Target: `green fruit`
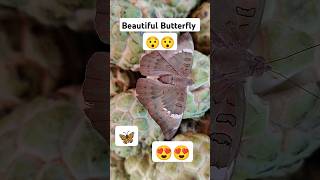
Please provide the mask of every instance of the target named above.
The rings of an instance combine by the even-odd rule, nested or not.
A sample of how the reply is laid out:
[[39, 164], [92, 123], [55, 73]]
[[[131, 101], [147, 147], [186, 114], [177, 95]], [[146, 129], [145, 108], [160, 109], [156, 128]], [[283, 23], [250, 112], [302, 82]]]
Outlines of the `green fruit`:
[[122, 70], [118, 67], [117, 66], [113, 66], [112, 68], [111, 66], [110, 77], [110, 96], [113, 96], [121, 92], [128, 90], [129, 85], [130, 81], [129, 77], [128, 72]]
[[209, 57], [197, 51], [194, 51], [193, 58], [192, 75], [192, 79], [194, 83], [192, 86], [188, 87], [188, 92], [186, 108], [184, 112], [183, 119], [190, 118], [195, 118], [203, 116], [206, 111], [210, 108], [210, 61]]
[[74, 30], [93, 30], [92, 21], [93, 23], [95, 8], [95, 2], [86, 0], [69, 0], [71, 1], [56, 0], [44, 3], [40, 0], [17, 0], [11, 1], [5, 0], [1, 0], [0, 4], [14, 8], [18, 9], [20, 11], [25, 13], [29, 16], [34, 18], [41, 23], [47, 26], [61, 26], [65, 25]]
[[50, 100], [42, 98], [38, 98], [31, 102], [18, 107], [10, 114], [0, 120], [0, 142], [2, 146], [0, 154], [0, 174], [3, 179], [68, 179], [73, 178], [77, 179], [98, 178], [107, 178], [108, 176], [105, 170], [107, 167], [107, 147], [106, 143], [89, 125], [85, 116], [76, 104], [62, 100]]
[[130, 175], [130, 180], [138, 180], [145, 179], [143, 180], [152, 179], [156, 179], [156, 177], [154, 173], [156, 164], [152, 161], [151, 156], [151, 151], [150, 153], [151, 148], [152, 147], [149, 147], [150, 149], [147, 149], [143, 152], [137, 155], [128, 157], [125, 161], [125, 168], [126, 172]]
[[209, 54], [210, 52], [210, 3], [208, 2], [204, 2], [191, 14], [192, 18], [200, 18], [200, 25], [201, 27], [199, 32], [195, 32], [192, 34], [193, 36], [194, 41], [195, 45], [195, 49], [206, 54]]
[[[53, 38], [53, 33], [45, 31], [38, 33], [34, 31], [34, 26], [28, 23], [21, 25], [20, 21], [16, 21], [17, 17], [11, 12], [10, 12], [12, 24], [8, 25], [7, 21], [0, 22], [0, 26], [4, 27], [0, 30], [0, 56], [2, 57], [0, 60], [0, 84], [1, 88], [0, 103], [1, 111], [4, 109], [10, 109], [20, 103], [22, 99], [34, 98], [37, 95], [47, 95], [56, 85], [56, 81], [59, 77], [61, 72], [62, 58], [62, 54], [57, 44]], [[23, 38], [19, 40], [20, 35], [23, 34]], [[47, 44], [44, 47], [43, 44]]]
[[132, 5], [128, 2], [124, 1], [111, 1], [111, 6], [110, 37], [111, 38], [110, 42], [113, 42], [110, 52], [111, 62], [122, 68], [126, 70], [131, 69], [134, 65], [139, 63], [139, 54], [143, 53], [142, 44], [142, 37], [139, 33], [131, 32], [120, 32], [119, 18], [141, 18], [142, 16], [141, 11], [137, 8]]
[[200, 0], [170, 0], [162, 1], [147, 0], [143, 1], [131, 1], [134, 6], [138, 7], [141, 11], [143, 15], [143, 17], [156, 18], [170, 18], [177, 17], [175, 18], [187, 17], [189, 13], [192, 9], [196, 7], [196, 5], [200, 3]]
[[124, 158], [122, 158], [118, 156], [114, 153], [112, 152], [110, 156], [110, 179], [113, 180], [125, 180], [129, 178], [125, 170], [124, 165]]
[[185, 134], [180, 134], [175, 137], [172, 141], [193, 141], [193, 161], [185, 163], [156, 163], [155, 176], [160, 180], [173, 180], [177, 179], [181, 180], [186, 179], [200, 179], [202, 180], [209, 179], [210, 171], [210, 141], [208, 135], [200, 134], [189, 133]]
[[[143, 148], [151, 145], [153, 141], [159, 140], [163, 140], [164, 137], [160, 128], [157, 123], [153, 120], [141, 103], [138, 100], [135, 95], [135, 90], [129, 90], [131, 91], [121, 93], [111, 98], [110, 107], [111, 111], [110, 116], [110, 140], [111, 144], [110, 145], [111, 149], [118, 155], [122, 157], [126, 157], [138, 154], [141, 147]], [[132, 147], [119, 147], [115, 145], [114, 137], [115, 131], [115, 126], [119, 126], [121, 125], [128, 126], [132, 125], [133, 126], [137, 126], [139, 131], [139, 145]]]

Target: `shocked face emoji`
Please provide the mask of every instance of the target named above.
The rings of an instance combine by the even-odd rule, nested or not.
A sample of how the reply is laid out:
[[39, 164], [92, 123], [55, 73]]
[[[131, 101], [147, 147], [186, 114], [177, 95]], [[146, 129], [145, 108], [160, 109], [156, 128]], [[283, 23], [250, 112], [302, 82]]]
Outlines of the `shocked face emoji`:
[[189, 156], [189, 150], [186, 146], [182, 145], [180, 145], [176, 147], [174, 151], [174, 155], [176, 159], [180, 160], [184, 160], [188, 158]]
[[163, 146], [159, 146], [157, 149], [156, 154], [157, 152], [157, 157], [161, 160], [168, 160], [171, 156], [171, 150], [168, 146], [164, 145]]
[[159, 39], [158, 41], [157, 37], [153, 36], [151, 36], [147, 38], [146, 43], [147, 47], [151, 49], [153, 49], [157, 48], [159, 44]]
[[163, 48], [168, 49], [172, 48], [174, 44], [174, 42], [173, 38], [169, 36], [166, 36], [162, 38], [161, 43]]

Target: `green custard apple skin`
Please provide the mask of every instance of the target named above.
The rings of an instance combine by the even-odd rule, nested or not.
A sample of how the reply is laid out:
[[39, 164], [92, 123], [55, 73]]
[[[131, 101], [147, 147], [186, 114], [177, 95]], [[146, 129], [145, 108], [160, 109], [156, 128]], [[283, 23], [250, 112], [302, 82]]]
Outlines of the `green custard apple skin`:
[[128, 72], [122, 70], [118, 67], [116, 66], [112, 66], [110, 72], [110, 95], [111, 97], [115, 95], [125, 91], [128, 90], [130, 81], [129, 77]]
[[110, 179], [113, 180], [125, 180], [129, 179], [127, 172], [125, 170], [124, 163], [125, 159], [120, 157], [113, 152], [111, 152], [110, 157]]
[[[110, 142], [111, 142], [110, 146], [111, 150], [121, 157], [126, 157], [140, 153], [140, 148], [144, 148], [151, 145], [153, 141], [159, 140], [163, 140], [164, 137], [160, 128], [157, 123], [153, 120], [146, 110], [136, 97], [135, 90], [131, 89], [131, 90], [119, 94], [111, 98], [110, 105]], [[139, 142], [138, 146], [130, 147], [120, 147], [116, 146], [114, 140], [115, 130], [115, 126], [137, 126], [139, 131]]]
[[55, 0], [48, 2], [44, 2], [40, 0], [13, 0], [15, 1], [7, 0], [0, 0], [0, 5], [7, 7], [15, 8], [31, 17], [32, 17], [42, 24], [47, 26], [51, 26], [56, 27], [66, 26], [71, 29], [77, 31], [83, 31], [94, 30], [92, 25], [94, 17], [95, 9], [95, 1], [79, 0], [73, 0], [67, 1]]
[[130, 176], [130, 180], [140, 180], [157, 179], [155, 175], [155, 169], [156, 163], [153, 162], [151, 158], [151, 151], [150, 153], [151, 148], [150, 146], [150, 149], [144, 149], [140, 154], [132, 156], [129, 157], [125, 160], [124, 165], [126, 171], [129, 175]]
[[123, 69], [127, 70], [132, 69], [134, 65], [139, 63], [139, 55], [143, 52], [142, 45], [142, 34], [135, 32], [120, 32], [120, 24], [119, 22], [120, 18], [142, 18], [142, 14], [140, 10], [127, 1], [122, 0], [120, 1], [111, 1], [110, 8], [111, 12], [110, 23], [110, 42], [114, 42], [111, 47], [110, 52], [111, 63], [115, 64]]
[[[8, 15], [12, 24], [8, 25], [7, 21], [0, 20], [0, 26], [3, 27], [0, 31], [0, 57], [1, 55], [0, 64], [0, 116], [3, 109], [9, 110], [16, 105], [21, 103], [22, 99], [27, 98], [32, 98], [38, 95], [47, 95], [56, 85], [56, 80], [58, 79], [61, 72], [62, 60], [62, 54], [58, 45], [52, 38], [54, 34], [48, 31], [47, 32], [41, 31], [41, 33], [35, 33], [34, 30], [35, 26], [29, 23], [23, 25], [18, 21], [14, 11], [9, 11]], [[14, 37], [20, 37], [21, 34], [25, 35], [23, 39], [11, 38]], [[44, 48], [43, 44], [47, 44]]]
[[210, 151], [209, 136], [203, 134], [195, 133], [186, 133], [182, 134], [178, 134], [172, 141], [192, 141], [194, 147], [193, 151], [194, 153], [193, 158], [193, 162], [189, 163], [156, 163], [152, 161], [151, 154], [151, 146], [149, 149], [145, 149], [139, 154], [126, 158], [124, 165], [127, 173], [129, 174], [131, 180], [146, 180], [150, 179], [165, 180], [177, 179], [181, 180], [186, 179], [196, 179], [205, 180], [209, 179], [210, 167]]
[[183, 115], [183, 119], [192, 118], [196, 118], [200, 117], [204, 115], [206, 111], [210, 109], [210, 58], [207, 56], [197, 51], [194, 51], [193, 58], [192, 74], [191, 77], [194, 83], [193, 85], [188, 87], [186, 108]]
[[210, 177], [210, 141], [209, 136], [203, 134], [195, 133], [188, 133], [184, 134], [180, 134], [175, 137], [173, 141], [193, 141], [193, 161], [186, 163], [156, 163], [155, 174], [158, 180], [174, 180], [178, 179], [180, 180], [187, 179], [191, 179], [208, 180]]
[[206, 54], [209, 54], [210, 52], [210, 3], [208, 2], [204, 2], [193, 12], [192, 13], [191, 17], [194, 18], [200, 18], [200, 32], [196, 32], [192, 33], [192, 36], [194, 40], [195, 48], [197, 50]]
[[105, 171], [108, 162], [107, 145], [103, 138], [89, 125], [87, 120], [81, 110], [76, 103], [70, 102], [63, 100], [51, 100], [44, 98], [37, 98], [31, 102], [17, 107], [13, 112], [0, 120], [0, 142], [2, 146], [0, 154], [0, 172], [2, 179], [34, 179], [38, 178], [43, 179], [75, 179], [106, 178], [109, 176]]

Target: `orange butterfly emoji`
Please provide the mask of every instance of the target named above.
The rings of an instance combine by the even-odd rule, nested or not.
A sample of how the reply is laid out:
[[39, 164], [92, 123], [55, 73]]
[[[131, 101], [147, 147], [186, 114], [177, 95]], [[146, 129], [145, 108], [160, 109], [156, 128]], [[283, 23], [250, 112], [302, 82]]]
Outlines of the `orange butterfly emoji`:
[[130, 132], [125, 133], [125, 131], [123, 134], [119, 134], [119, 135], [122, 140], [124, 144], [132, 143], [133, 142], [134, 132], [128, 133]]

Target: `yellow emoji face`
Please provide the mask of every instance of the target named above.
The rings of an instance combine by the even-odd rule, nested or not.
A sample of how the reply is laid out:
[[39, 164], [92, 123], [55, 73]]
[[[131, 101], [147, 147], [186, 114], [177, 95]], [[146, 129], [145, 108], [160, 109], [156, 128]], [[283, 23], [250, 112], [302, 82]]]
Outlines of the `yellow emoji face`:
[[161, 43], [163, 48], [168, 49], [172, 48], [174, 44], [174, 42], [173, 38], [169, 36], [166, 36], [162, 38]]
[[171, 156], [171, 151], [170, 147], [169, 147], [165, 145], [161, 145], [163, 146], [159, 146], [157, 149], [156, 154], [157, 152], [157, 157], [161, 160], [168, 160]]
[[184, 160], [188, 158], [189, 156], [189, 150], [186, 146], [182, 145], [180, 145], [176, 147], [174, 151], [174, 155], [176, 159], [180, 160]]
[[158, 41], [157, 37], [153, 36], [151, 36], [147, 38], [146, 43], [147, 47], [151, 49], [153, 49], [157, 48], [159, 44], [159, 39]]

